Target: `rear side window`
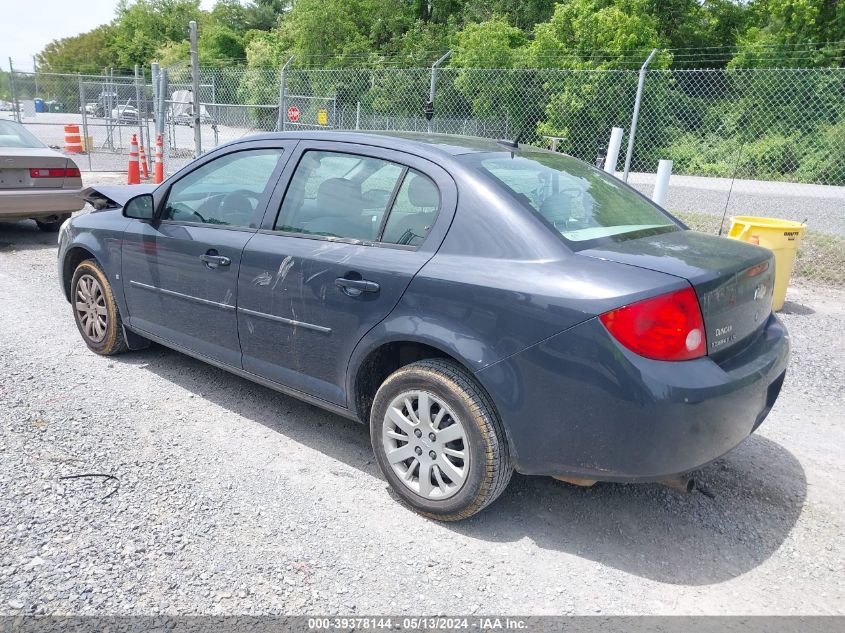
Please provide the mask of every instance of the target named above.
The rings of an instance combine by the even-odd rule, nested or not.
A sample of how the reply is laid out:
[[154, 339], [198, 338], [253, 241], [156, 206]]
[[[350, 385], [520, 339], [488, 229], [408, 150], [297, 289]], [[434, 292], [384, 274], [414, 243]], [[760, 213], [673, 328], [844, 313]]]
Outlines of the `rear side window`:
[[626, 186], [621, 181], [568, 156], [521, 147], [518, 152], [468, 154], [459, 158], [507, 190], [527, 208], [543, 218], [551, 226], [576, 250], [607, 240], [619, 241], [663, 232], [679, 230], [679, 226], [658, 207]]
[[403, 166], [377, 158], [325, 151], [309, 151], [304, 153], [290, 183], [274, 228], [281, 231], [310, 235], [369, 241], [376, 240], [387, 208], [405, 171]]
[[440, 197], [438, 188], [430, 178], [414, 170], [409, 170], [399, 190], [384, 229], [382, 242], [400, 245], [419, 246], [428, 234], [436, 218], [440, 205]]

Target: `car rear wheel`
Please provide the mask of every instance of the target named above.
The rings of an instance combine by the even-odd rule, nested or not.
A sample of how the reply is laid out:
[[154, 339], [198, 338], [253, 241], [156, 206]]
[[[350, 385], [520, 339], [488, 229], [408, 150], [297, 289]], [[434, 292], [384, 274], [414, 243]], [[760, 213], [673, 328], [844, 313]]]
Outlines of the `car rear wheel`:
[[370, 421], [372, 445], [381, 470], [397, 494], [407, 503], [421, 514], [437, 520], [454, 521], [472, 516], [494, 501], [507, 486], [512, 473], [507, 444], [501, 424], [489, 398], [471, 376], [455, 362], [442, 359], [429, 359], [410, 364], [391, 374], [379, 388], [372, 407]]
[[123, 352], [128, 349], [123, 333], [122, 323], [111, 287], [105, 274], [94, 260], [89, 259], [82, 262], [76, 268], [71, 284], [71, 299], [75, 321], [85, 343], [93, 351], [101, 355], [111, 355]]
[[71, 214], [62, 214], [58, 215], [35, 219], [35, 221], [39, 229], [46, 232], [57, 232], [60, 228], [64, 221], [71, 217]]

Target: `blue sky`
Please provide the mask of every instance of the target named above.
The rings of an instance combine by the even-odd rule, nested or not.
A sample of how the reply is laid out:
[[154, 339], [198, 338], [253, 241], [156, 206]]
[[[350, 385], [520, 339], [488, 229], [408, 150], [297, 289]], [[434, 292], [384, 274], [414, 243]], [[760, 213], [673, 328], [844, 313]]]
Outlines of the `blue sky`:
[[[40, 51], [50, 40], [71, 36], [108, 22], [113, 18], [117, 0], [0, 0], [0, 65], [4, 70], [8, 70], [8, 57], [12, 57], [15, 68], [21, 70], [32, 70], [32, 57]], [[214, 0], [202, 0], [203, 9], [213, 6]]]

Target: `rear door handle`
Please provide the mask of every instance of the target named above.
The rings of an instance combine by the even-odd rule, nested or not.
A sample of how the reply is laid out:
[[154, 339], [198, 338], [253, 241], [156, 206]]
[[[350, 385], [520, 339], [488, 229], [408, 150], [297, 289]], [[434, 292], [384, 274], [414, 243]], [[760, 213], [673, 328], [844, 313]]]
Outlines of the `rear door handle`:
[[200, 260], [204, 262], [208, 268], [216, 268], [219, 266], [229, 266], [231, 262], [230, 258], [216, 254], [216, 251], [211, 251], [199, 256]]
[[335, 282], [336, 286], [349, 296], [359, 296], [364, 293], [376, 293], [381, 289], [377, 282], [366, 280], [358, 280], [342, 277], [336, 279]]

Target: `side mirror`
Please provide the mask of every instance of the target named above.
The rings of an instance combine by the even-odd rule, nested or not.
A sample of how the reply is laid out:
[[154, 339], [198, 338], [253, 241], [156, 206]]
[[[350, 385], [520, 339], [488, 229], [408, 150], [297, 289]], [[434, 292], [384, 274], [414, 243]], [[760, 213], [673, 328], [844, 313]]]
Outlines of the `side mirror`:
[[155, 208], [153, 195], [149, 193], [145, 193], [132, 198], [124, 205], [122, 213], [124, 217], [142, 220], [154, 220]]

